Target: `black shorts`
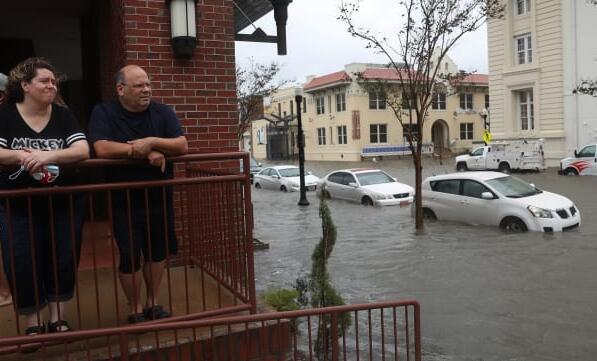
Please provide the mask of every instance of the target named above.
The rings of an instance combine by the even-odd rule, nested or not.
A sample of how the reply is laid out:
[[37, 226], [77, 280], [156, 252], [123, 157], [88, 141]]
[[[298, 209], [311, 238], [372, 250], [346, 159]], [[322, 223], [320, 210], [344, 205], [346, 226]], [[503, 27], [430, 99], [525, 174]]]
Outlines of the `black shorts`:
[[147, 193], [143, 190], [131, 190], [128, 197], [125, 191], [112, 191], [112, 220], [116, 242], [120, 253], [119, 272], [129, 274], [138, 271], [141, 266], [141, 254], [145, 262], [160, 262], [166, 259], [168, 254], [175, 254], [177, 250], [177, 241], [174, 229], [174, 214], [171, 187], [166, 187], [164, 193], [161, 187], [149, 189]]

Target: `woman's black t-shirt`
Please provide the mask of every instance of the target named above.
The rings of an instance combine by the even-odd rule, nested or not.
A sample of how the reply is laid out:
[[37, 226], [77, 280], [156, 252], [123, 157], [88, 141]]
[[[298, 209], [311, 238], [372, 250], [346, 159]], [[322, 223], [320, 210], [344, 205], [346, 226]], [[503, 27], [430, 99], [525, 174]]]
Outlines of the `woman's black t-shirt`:
[[[15, 104], [0, 105], [0, 147], [5, 149], [20, 150], [18, 149], [55, 150], [67, 148], [75, 142], [86, 138], [73, 114], [66, 108], [53, 104], [49, 122], [42, 131], [37, 132], [30, 128], [19, 113]], [[9, 176], [19, 169], [15, 167], [5, 167], [0, 172], [0, 189], [10, 189], [45, 186], [36, 180], [26, 171], [21, 172], [15, 179], [9, 179]], [[61, 167], [59, 177], [51, 185], [63, 185], [68, 184], [68, 174]]]

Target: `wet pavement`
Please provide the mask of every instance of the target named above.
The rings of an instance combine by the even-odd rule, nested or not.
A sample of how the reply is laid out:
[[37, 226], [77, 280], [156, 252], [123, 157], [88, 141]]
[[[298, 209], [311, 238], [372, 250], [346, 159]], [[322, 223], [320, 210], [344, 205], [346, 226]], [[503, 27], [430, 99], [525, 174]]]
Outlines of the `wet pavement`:
[[[573, 200], [581, 212], [583, 225], [578, 229], [567, 233], [546, 234], [540, 233], [506, 234], [495, 228], [439, 222], [427, 224], [423, 234], [416, 234], [409, 208], [389, 207], [367, 207], [333, 199], [329, 203], [337, 229], [338, 240], [329, 263], [332, 280], [348, 303], [355, 303], [414, 298], [422, 304], [423, 360], [597, 360], [597, 177], [559, 177], [553, 168], [545, 172], [516, 174], [544, 189], [562, 194]], [[270, 244], [270, 250], [255, 252], [256, 289], [260, 292], [272, 287], [291, 287], [297, 277], [310, 271], [311, 264], [310, 255], [321, 234], [321, 224], [318, 214], [318, 200], [314, 193], [307, 193], [311, 206], [297, 207], [299, 194], [254, 189], [252, 193], [255, 218], [254, 237]], [[307, 162], [307, 168], [321, 178], [333, 169], [372, 166], [383, 169], [405, 183], [414, 185], [414, 172], [411, 159], [353, 163]], [[424, 159], [424, 175], [450, 173], [454, 170], [453, 160], [446, 160], [442, 166], [437, 160]]]

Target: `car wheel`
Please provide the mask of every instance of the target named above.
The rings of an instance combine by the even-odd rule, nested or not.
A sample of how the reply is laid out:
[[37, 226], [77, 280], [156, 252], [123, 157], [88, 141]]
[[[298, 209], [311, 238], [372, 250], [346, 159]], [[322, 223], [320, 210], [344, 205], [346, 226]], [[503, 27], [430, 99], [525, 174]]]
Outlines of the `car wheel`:
[[499, 164], [498, 169], [501, 172], [505, 173], [509, 173], [510, 171], [510, 167], [508, 163], [507, 162], [503, 162]]
[[514, 217], [507, 217], [501, 222], [500, 226], [504, 231], [513, 233], [517, 233], [526, 232], [527, 228], [524, 222], [518, 218]]
[[370, 197], [366, 196], [364, 196], [361, 201], [361, 204], [365, 206], [372, 206], [374, 205], [373, 201]]
[[459, 162], [456, 167], [457, 171], [461, 172], [466, 171], [467, 171], [467, 166], [465, 162]]
[[287, 192], [287, 189], [285, 185], [281, 185], [280, 190], [284, 192]]
[[574, 176], [578, 175], [578, 172], [573, 168], [568, 168], [564, 170], [564, 175], [570, 176]]
[[423, 220], [426, 221], [436, 221], [437, 219], [437, 218], [435, 214], [431, 209], [425, 208], [422, 210], [423, 216]]
[[331, 199], [331, 197], [330, 193], [326, 190], [324, 190], [326, 189], [322, 190], [321, 194], [323, 198], [327, 199]]
[[262, 188], [260, 184], [261, 183], [255, 183], [255, 188], [257, 189], [261, 189]]

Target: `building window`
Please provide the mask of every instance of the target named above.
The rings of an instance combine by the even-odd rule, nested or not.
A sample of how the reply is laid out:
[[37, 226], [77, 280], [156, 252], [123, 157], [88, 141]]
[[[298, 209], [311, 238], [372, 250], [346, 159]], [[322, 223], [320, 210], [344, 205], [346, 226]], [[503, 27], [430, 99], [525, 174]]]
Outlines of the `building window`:
[[330, 113], [333, 111], [330, 109], [334, 109], [332, 107], [332, 96], [330, 95], [328, 95], [328, 108]]
[[316, 106], [317, 114], [324, 114], [325, 112], [325, 107], [324, 98], [323, 96], [319, 96], [317, 97], [316, 98]]
[[371, 124], [370, 127], [370, 143], [387, 143], [387, 125], [385, 124]]
[[338, 126], [337, 129], [338, 140], [338, 144], [347, 144], [347, 127], [345, 126]]
[[317, 128], [318, 144], [319, 145], [325, 145], [326, 143], [326, 129], [322, 127], [323, 128]]
[[412, 134], [413, 139], [413, 142], [417, 142], [419, 138], [418, 124], [407, 124], [403, 125], [403, 140], [404, 144], [409, 142], [409, 138]]
[[432, 97], [432, 109], [437, 110], [446, 110], [446, 94], [444, 93], [434, 93]]
[[517, 15], [523, 15], [530, 12], [531, 6], [531, 0], [515, 0], [516, 2], [516, 9]]
[[534, 130], [534, 118], [533, 95], [533, 90], [526, 90], [518, 92], [519, 106], [519, 118], [521, 130]]
[[524, 35], [518, 36], [515, 38], [516, 54], [517, 64], [526, 64], [532, 62], [532, 39], [530, 34], [526, 34]]
[[386, 97], [385, 93], [381, 92], [369, 92], [369, 109], [378, 110], [386, 109]]
[[473, 108], [473, 94], [469, 93], [464, 93], [460, 94], [460, 108], [466, 110], [472, 110]]
[[460, 139], [463, 140], [472, 140], [473, 138], [473, 123], [461, 123], [460, 126]]
[[282, 117], [281, 103], [278, 103], [278, 116], [281, 117]]
[[290, 111], [291, 117], [294, 117], [294, 104], [292, 100], [289, 101]]
[[489, 95], [490, 94], [485, 94], [485, 109], [489, 109], [490, 108]]
[[346, 110], [346, 102], [345, 93], [338, 93], [340, 94], [336, 94], [336, 110], [337, 112], [341, 112]]
[[303, 99], [302, 103], [303, 109], [303, 113], [306, 113], [307, 111], [307, 101], [306, 97], [304, 98]]

